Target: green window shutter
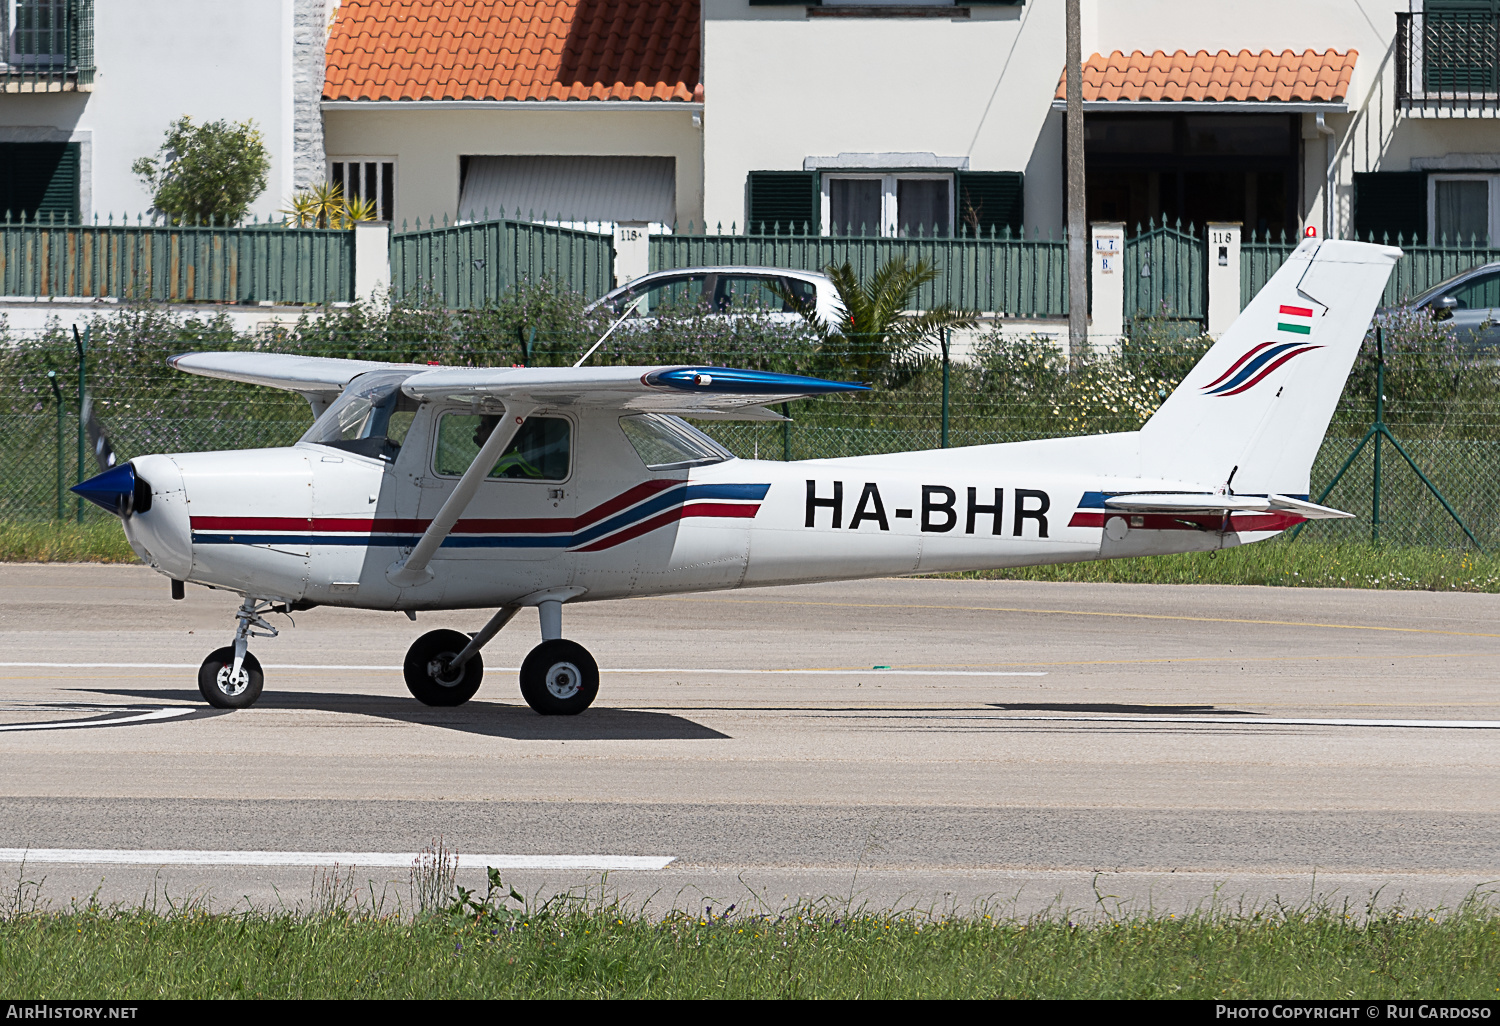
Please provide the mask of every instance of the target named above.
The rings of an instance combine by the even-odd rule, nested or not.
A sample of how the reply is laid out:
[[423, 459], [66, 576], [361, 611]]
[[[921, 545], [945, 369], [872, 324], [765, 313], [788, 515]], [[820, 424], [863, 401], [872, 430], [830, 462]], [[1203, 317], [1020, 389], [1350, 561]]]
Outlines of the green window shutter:
[[76, 143], [0, 143], [0, 217], [8, 210], [13, 218], [42, 219], [54, 218], [59, 223], [78, 222], [79, 212], [80, 146]]
[[817, 231], [819, 223], [819, 207], [816, 191], [816, 173], [809, 171], [754, 171], [749, 173], [747, 185], [747, 208], [746, 225], [747, 231], [770, 231], [773, 225], [779, 225], [782, 231], [803, 231], [805, 225], [808, 231]]
[[960, 171], [955, 175], [957, 223], [962, 231], [973, 234], [977, 228], [979, 235], [985, 237], [1008, 229], [1014, 234], [1021, 232], [1024, 218], [1024, 175], [1020, 172], [986, 172]]
[[1375, 242], [1381, 242], [1388, 236], [1393, 245], [1399, 236], [1409, 244], [1426, 236], [1427, 204], [1427, 177], [1425, 172], [1368, 172], [1354, 174], [1354, 225], [1356, 238], [1367, 241], [1373, 234]]

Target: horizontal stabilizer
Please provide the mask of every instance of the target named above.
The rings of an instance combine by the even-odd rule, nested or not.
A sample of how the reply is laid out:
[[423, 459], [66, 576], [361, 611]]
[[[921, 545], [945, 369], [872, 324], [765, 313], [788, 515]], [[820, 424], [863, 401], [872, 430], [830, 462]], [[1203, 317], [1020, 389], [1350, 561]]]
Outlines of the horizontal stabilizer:
[[1355, 515], [1304, 500], [1282, 495], [1258, 496], [1242, 496], [1225, 493], [1148, 493], [1105, 497], [1104, 503], [1107, 508], [1132, 513], [1214, 514], [1218, 513], [1279, 511], [1293, 513], [1306, 519], [1333, 519], [1350, 518]]
[[1272, 495], [1270, 498], [1273, 509], [1294, 513], [1308, 519], [1344, 519], [1353, 518], [1355, 514], [1320, 505], [1309, 501], [1282, 495]]

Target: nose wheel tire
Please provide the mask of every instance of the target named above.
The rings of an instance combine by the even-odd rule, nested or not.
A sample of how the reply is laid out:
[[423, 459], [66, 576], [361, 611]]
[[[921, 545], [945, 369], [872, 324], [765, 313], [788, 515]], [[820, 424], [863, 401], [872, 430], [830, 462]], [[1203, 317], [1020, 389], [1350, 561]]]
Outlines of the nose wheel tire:
[[524, 661], [520, 673], [520, 686], [523, 696], [532, 709], [543, 715], [575, 715], [589, 707], [597, 695], [599, 683], [599, 672], [596, 662], [586, 649], [575, 642], [560, 639], [544, 642], [532, 650]]
[[254, 655], [247, 653], [238, 676], [233, 675], [234, 647], [226, 646], [211, 653], [205, 660], [199, 670], [198, 681], [201, 694], [212, 707], [227, 709], [246, 708], [254, 704], [262, 693], [264, 678], [261, 666]]
[[449, 669], [447, 664], [469, 644], [471, 638], [459, 632], [445, 629], [428, 632], [417, 639], [409, 649], [404, 662], [404, 677], [409, 690], [416, 699], [429, 706], [450, 707], [464, 704], [477, 692], [483, 677], [482, 658], [477, 652], [459, 669]]

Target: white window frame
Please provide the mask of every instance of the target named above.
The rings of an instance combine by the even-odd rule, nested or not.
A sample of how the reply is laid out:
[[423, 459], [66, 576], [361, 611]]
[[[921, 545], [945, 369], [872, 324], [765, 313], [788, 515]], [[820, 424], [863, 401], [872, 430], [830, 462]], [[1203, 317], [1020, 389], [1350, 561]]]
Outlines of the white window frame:
[[[386, 164], [391, 165], [391, 210], [381, 211], [377, 202], [376, 220], [395, 222], [398, 204], [399, 168], [397, 159], [393, 156], [363, 155], [340, 156], [327, 157], [327, 181], [331, 184], [334, 180], [334, 168], [336, 164], [345, 166], [345, 182], [347, 182], [347, 166], [353, 164], [359, 165], [363, 177], [363, 164], [374, 163], [377, 169], [377, 192], [383, 192], [385, 174], [382, 167]], [[344, 192], [347, 197], [348, 191], [346, 184]], [[382, 214], [390, 215], [385, 218]]]
[[885, 237], [895, 237], [898, 233], [897, 183], [902, 180], [942, 180], [948, 183], [948, 211], [949, 231], [953, 230], [955, 212], [954, 208], [955, 176], [952, 172], [886, 172], [868, 173], [836, 171], [825, 171], [820, 176], [821, 207], [820, 212], [821, 235], [834, 235], [831, 211], [831, 184], [833, 180], [876, 180], [882, 182], [881, 203], [881, 222], [878, 228], [878, 234]]
[[1500, 242], [1500, 174], [1484, 173], [1430, 173], [1428, 177], [1427, 215], [1428, 241], [1431, 246], [1439, 244], [1436, 203], [1437, 186], [1439, 182], [1464, 181], [1482, 181], [1488, 183], [1488, 226], [1489, 245], [1493, 246]]

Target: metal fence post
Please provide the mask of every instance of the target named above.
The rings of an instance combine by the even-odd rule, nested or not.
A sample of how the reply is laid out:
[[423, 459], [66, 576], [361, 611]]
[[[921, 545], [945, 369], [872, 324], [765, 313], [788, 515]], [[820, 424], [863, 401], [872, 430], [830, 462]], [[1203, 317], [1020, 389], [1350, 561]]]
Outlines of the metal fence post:
[[783, 461], [791, 463], [791, 443], [789, 409], [789, 403], [781, 403], [781, 413], [784, 418], [782, 425]]
[[1376, 401], [1375, 424], [1377, 430], [1374, 436], [1372, 490], [1372, 543], [1379, 543], [1382, 479], [1382, 468], [1381, 464], [1383, 435], [1384, 380], [1383, 327], [1377, 326], [1375, 330], [1375, 338], [1377, 350], [1376, 375]]
[[48, 378], [55, 401], [56, 426], [55, 441], [56, 479], [56, 514], [59, 521], [65, 520], [64, 493], [63, 433], [63, 398], [58, 384], [56, 370], [48, 370]]
[[[85, 436], [84, 409], [86, 389], [86, 352], [88, 329], [80, 335], [75, 324], [73, 330], [77, 355], [77, 391], [78, 409], [77, 432], [77, 484], [83, 483], [85, 460]], [[78, 495], [76, 502], [76, 521], [82, 525], [84, 513], [84, 499]]]
[[944, 328], [941, 335], [942, 357], [941, 439], [941, 448], [949, 448], [950, 406], [950, 345], [949, 328]]

